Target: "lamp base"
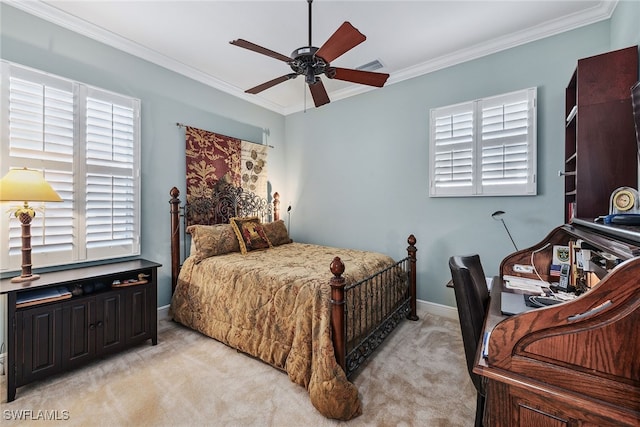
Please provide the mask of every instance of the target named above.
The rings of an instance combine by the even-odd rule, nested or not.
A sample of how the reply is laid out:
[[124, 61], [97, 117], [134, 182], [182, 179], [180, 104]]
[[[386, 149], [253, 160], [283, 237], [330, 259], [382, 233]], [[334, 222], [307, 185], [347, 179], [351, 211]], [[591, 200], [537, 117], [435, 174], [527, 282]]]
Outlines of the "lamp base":
[[40, 275], [36, 274], [32, 274], [28, 276], [20, 276], [12, 278], [10, 282], [15, 283], [27, 282], [36, 280], [40, 278]]

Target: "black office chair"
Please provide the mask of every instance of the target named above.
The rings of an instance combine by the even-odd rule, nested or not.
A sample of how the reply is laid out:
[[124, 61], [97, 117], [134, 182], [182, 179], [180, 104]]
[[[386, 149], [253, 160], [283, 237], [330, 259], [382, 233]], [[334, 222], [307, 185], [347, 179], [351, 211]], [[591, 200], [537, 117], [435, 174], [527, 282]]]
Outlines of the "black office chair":
[[484, 411], [486, 391], [485, 382], [482, 377], [472, 372], [477, 349], [482, 339], [482, 330], [487, 307], [489, 302], [489, 294], [485, 276], [479, 255], [470, 255], [468, 256], [452, 256], [449, 260], [449, 265], [451, 272], [465, 352], [468, 371], [472, 381], [477, 391], [477, 403], [475, 423], [476, 427], [482, 426]]

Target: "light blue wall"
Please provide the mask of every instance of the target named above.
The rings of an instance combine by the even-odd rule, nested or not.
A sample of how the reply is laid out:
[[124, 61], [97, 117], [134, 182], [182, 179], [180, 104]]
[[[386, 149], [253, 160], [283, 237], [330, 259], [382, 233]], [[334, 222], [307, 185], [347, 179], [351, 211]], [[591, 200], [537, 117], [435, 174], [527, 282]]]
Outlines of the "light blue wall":
[[[414, 233], [418, 241], [418, 298], [455, 307], [453, 291], [444, 286], [450, 278], [447, 261], [450, 255], [480, 253], [487, 276], [496, 274], [501, 260], [514, 249], [501, 223], [490, 217], [498, 209], [507, 212], [504, 218], [518, 247], [522, 249], [541, 241], [550, 230], [563, 222], [563, 181], [557, 173], [563, 169], [564, 147], [564, 90], [579, 59], [612, 50], [612, 39], [620, 48], [638, 43], [638, 3], [623, 2], [614, 20], [615, 28], [608, 21], [592, 25], [445, 69], [306, 112], [288, 116], [286, 122], [288, 194], [292, 201], [291, 224], [293, 238], [297, 240], [383, 251], [395, 257], [403, 256], [408, 234]], [[538, 87], [538, 196], [523, 197], [428, 198], [428, 109], [534, 86]]]
[[618, 2], [617, 6], [613, 15], [610, 20], [611, 22], [611, 50], [619, 49], [634, 45], [640, 45], [640, 1], [636, 0], [623, 0]]
[[[174, 125], [179, 122], [258, 142], [262, 141], [262, 128], [270, 129], [268, 143], [275, 146], [269, 156], [269, 175], [272, 188], [280, 192], [284, 208], [291, 202], [291, 231], [295, 240], [383, 251], [395, 257], [404, 257], [407, 237], [411, 232], [418, 238], [419, 298], [454, 307], [453, 293], [443, 285], [450, 279], [446, 261], [451, 254], [479, 252], [488, 274], [495, 274], [500, 260], [514, 249], [501, 224], [489, 216], [497, 209], [506, 211], [505, 220], [520, 249], [538, 242], [552, 228], [562, 223], [562, 183], [556, 172], [562, 168], [564, 89], [579, 58], [639, 43], [640, 2], [621, 1], [612, 19], [360, 95], [286, 118], [32, 16], [0, 3], [1, 25], [0, 54], [1, 58], [142, 99], [142, 256], [161, 263], [158, 305], [168, 305], [170, 292], [168, 190], [175, 185], [184, 191], [184, 133]], [[538, 197], [429, 199], [428, 195], [428, 113], [431, 108], [533, 86], [538, 86]]]
[[[142, 256], [164, 265], [159, 271], [158, 306], [168, 305], [170, 300], [170, 255], [169, 190], [176, 185], [184, 195], [185, 181], [185, 159], [184, 130], [175, 126], [178, 122], [255, 142], [263, 142], [263, 127], [269, 130], [268, 144], [275, 146], [269, 155], [269, 179], [273, 188], [283, 187], [284, 178], [284, 120], [282, 116], [110, 47], [69, 31], [1, 3], [0, 7], [1, 21], [0, 55], [4, 59], [92, 85], [141, 99], [142, 148], [141, 152], [142, 236], [141, 244]], [[38, 258], [34, 253], [34, 266]]]

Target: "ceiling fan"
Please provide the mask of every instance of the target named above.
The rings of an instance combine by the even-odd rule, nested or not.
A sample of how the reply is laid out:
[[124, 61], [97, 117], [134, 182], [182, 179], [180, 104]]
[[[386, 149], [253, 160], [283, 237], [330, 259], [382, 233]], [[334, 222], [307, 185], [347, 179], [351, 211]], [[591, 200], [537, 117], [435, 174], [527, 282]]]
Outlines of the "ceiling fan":
[[366, 37], [348, 22], [343, 23], [320, 48], [314, 47], [311, 40], [312, 28], [312, 0], [307, 0], [309, 13], [309, 41], [308, 46], [301, 47], [293, 51], [290, 57], [284, 55], [242, 39], [232, 40], [231, 44], [286, 62], [291, 68], [293, 72], [266, 82], [245, 91], [246, 93], [257, 94], [278, 84], [303, 75], [312, 95], [315, 106], [319, 107], [330, 102], [327, 92], [319, 76], [323, 74], [329, 78], [378, 87], [383, 87], [390, 74], [335, 67], [331, 66], [330, 62], [366, 40]]

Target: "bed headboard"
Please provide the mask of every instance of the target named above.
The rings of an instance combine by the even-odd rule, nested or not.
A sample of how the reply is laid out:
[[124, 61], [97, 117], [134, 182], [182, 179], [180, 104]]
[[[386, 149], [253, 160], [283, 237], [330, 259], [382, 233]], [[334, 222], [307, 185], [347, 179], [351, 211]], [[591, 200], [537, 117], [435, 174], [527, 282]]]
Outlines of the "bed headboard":
[[[210, 197], [192, 197], [185, 202], [183, 216], [185, 223], [185, 227], [190, 225], [199, 224], [203, 225], [224, 224], [229, 223], [230, 218], [235, 217], [242, 217], [255, 216], [259, 217], [262, 222], [270, 222], [274, 220], [273, 217], [274, 209], [267, 199], [260, 197], [254, 193], [229, 184], [218, 185], [214, 188]], [[274, 202], [278, 194], [274, 193]]]
[[[170, 191], [171, 198], [169, 202], [171, 206], [171, 233], [172, 285], [176, 284], [180, 266], [183, 259], [181, 247], [186, 250], [188, 246], [185, 231], [187, 226], [197, 224], [208, 225], [228, 223], [231, 217], [239, 217], [258, 216], [263, 223], [280, 220], [279, 209], [279, 195], [276, 191], [271, 202], [251, 192], [229, 184], [217, 185], [210, 197], [194, 198], [182, 206], [179, 197], [181, 192], [174, 186]], [[180, 217], [182, 217], [183, 226], [181, 227]]]

